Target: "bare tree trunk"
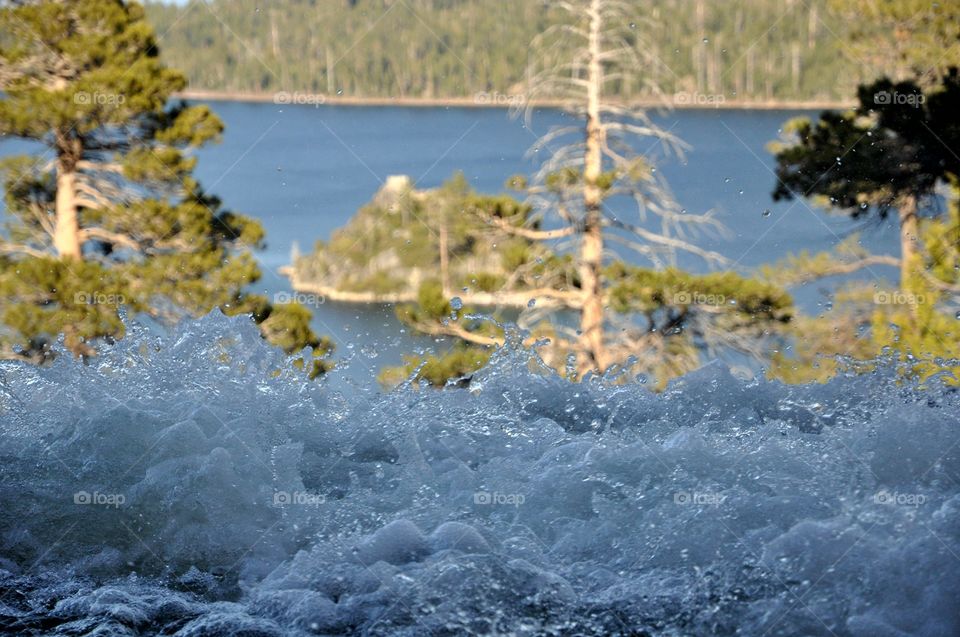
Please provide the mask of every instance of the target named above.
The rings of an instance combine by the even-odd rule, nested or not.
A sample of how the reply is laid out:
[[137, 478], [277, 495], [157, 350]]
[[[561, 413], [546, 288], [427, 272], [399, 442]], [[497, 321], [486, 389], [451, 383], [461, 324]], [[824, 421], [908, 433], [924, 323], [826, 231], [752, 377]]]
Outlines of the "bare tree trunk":
[[919, 252], [918, 247], [918, 231], [917, 201], [915, 196], [905, 196], [899, 203], [899, 212], [901, 255], [900, 265], [901, 269], [900, 278], [900, 290], [906, 292], [910, 290], [910, 279], [915, 267]]
[[808, 51], [813, 49], [816, 42], [818, 31], [818, 6], [813, 2], [810, 6], [807, 33], [807, 49]]
[[600, 0], [591, 0], [589, 12], [590, 17], [586, 148], [584, 164], [584, 195], [585, 215], [580, 250], [580, 270], [581, 286], [584, 298], [581, 312], [579, 345], [581, 351], [580, 374], [594, 369], [603, 370], [606, 362], [603, 333], [604, 313], [601, 275], [603, 251], [603, 237], [601, 223], [602, 194], [598, 184], [602, 169], [600, 103], [603, 80], [600, 56], [600, 37], [601, 25]]
[[450, 283], [449, 271], [448, 230], [445, 219], [441, 225], [439, 233], [440, 266], [441, 274], [441, 284], [443, 293], [446, 298], [450, 298], [452, 294]]
[[773, 98], [773, 83], [774, 62], [771, 51], [768, 51], [767, 54], [764, 80], [765, 92], [765, 99], [770, 102]]
[[799, 98], [801, 67], [801, 58], [800, 43], [794, 42], [791, 47], [791, 72], [792, 88], [794, 92], [794, 97]]
[[712, 55], [708, 48], [704, 48], [704, 52], [707, 57], [706, 64], [707, 86], [709, 92], [715, 95], [719, 93], [718, 85], [719, 85], [718, 79], [720, 75], [719, 68], [720, 67], [719, 54], [720, 49], [719, 44], [719, 35], [712, 42], [713, 48]]
[[697, 0], [695, 8], [697, 36], [697, 40], [694, 46], [695, 58], [696, 92], [706, 92], [707, 52], [704, 46], [706, 37], [705, 30], [705, 7], [704, 0]]
[[271, 36], [271, 49], [273, 57], [275, 61], [280, 61], [279, 40], [278, 28], [277, 28], [275, 12], [271, 9], [270, 14]]
[[79, 223], [77, 213], [77, 199], [75, 163], [75, 159], [62, 157], [58, 160], [55, 206], [55, 222], [54, 245], [60, 258], [82, 258], [79, 236]]
[[332, 95], [335, 93], [334, 64], [332, 48], [327, 44], [325, 53], [326, 69], [326, 78], [327, 94]]

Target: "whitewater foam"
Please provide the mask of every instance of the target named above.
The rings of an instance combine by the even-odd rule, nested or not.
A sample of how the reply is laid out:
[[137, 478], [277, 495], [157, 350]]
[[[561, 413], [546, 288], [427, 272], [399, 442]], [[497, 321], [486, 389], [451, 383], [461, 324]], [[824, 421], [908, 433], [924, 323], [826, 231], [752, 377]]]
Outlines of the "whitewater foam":
[[530, 371], [530, 352], [504, 348], [466, 391], [401, 390], [384, 394], [306, 381], [242, 319], [207, 316], [162, 339], [138, 329], [88, 367], [62, 356], [50, 369], [4, 362], [0, 370], [0, 629], [28, 634], [113, 635], [437, 634], [510, 632], [539, 634], [960, 635], [960, 395], [935, 383], [921, 391], [900, 381], [890, 365], [807, 387], [736, 379], [721, 365], [706, 366], [657, 395], [638, 384], [580, 383]]

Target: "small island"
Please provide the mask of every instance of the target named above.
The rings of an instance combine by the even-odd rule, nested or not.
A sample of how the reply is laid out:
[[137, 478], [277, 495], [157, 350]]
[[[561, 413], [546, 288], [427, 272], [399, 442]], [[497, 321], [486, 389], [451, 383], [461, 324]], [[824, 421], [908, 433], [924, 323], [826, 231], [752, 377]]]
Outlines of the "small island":
[[[292, 265], [282, 269], [297, 292], [321, 296], [329, 301], [395, 304], [398, 319], [421, 335], [453, 337], [453, 346], [438, 355], [407, 355], [399, 368], [385, 368], [379, 378], [387, 386], [415, 377], [437, 387], [468, 382], [471, 374], [486, 363], [493, 348], [507, 341], [502, 325], [479, 317], [504, 311], [519, 315], [510, 321], [527, 330], [524, 345], [550, 343], [538, 351], [544, 362], [556, 369], [565, 369], [578, 350], [581, 332], [572, 327], [590, 300], [583, 283], [583, 256], [567, 245], [576, 228], [543, 227], [541, 210], [508, 194], [479, 194], [459, 172], [436, 189], [417, 189], [408, 176], [390, 176], [373, 198], [327, 241], [318, 241], [310, 254], [294, 254]], [[600, 271], [604, 284], [598, 294], [607, 315], [603, 332], [617, 343], [610, 347], [636, 370], [656, 377], [658, 388], [677, 374], [700, 366], [703, 353], [721, 345], [737, 348], [748, 338], [767, 338], [793, 317], [792, 298], [779, 287], [729, 271], [696, 274], [669, 267], [659, 270], [612, 259]], [[562, 172], [548, 178], [550, 188], [579, 182], [575, 173]], [[507, 185], [522, 191], [525, 184], [522, 177], [513, 177]], [[660, 354], [669, 351], [673, 359]]]
[[[542, 243], [516, 235], [519, 228], [539, 227], [531, 207], [508, 195], [486, 195], [475, 192], [460, 172], [436, 189], [417, 189], [408, 175], [391, 175], [370, 202], [361, 208], [347, 225], [333, 233], [329, 241], [318, 241], [310, 255], [293, 254], [292, 265], [281, 269], [297, 292], [321, 295], [331, 301], [370, 303], [417, 303], [419, 291], [425, 282], [438, 282], [445, 298], [460, 297], [463, 303], [482, 307], [525, 308], [533, 298], [540, 307], [557, 304], [558, 291], [569, 290], [575, 295], [576, 273], [572, 258], [556, 254]], [[537, 297], [549, 290], [549, 297]]]

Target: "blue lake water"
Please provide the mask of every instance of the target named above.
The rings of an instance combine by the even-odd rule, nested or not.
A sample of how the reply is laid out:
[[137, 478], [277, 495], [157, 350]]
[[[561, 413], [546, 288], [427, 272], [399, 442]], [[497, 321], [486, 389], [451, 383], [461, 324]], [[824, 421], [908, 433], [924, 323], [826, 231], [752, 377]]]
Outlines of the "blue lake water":
[[[350, 107], [319, 107], [217, 102], [212, 105], [228, 127], [222, 144], [202, 150], [198, 174], [207, 188], [223, 197], [226, 204], [264, 221], [271, 246], [259, 256], [265, 266], [276, 268], [289, 262], [289, 250], [294, 241], [307, 250], [316, 238], [326, 238], [372, 196], [389, 174], [410, 174], [420, 187], [434, 187], [460, 169], [478, 190], [497, 193], [511, 174], [532, 172], [537, 162], [525, 156], [538, 137], [554, 125], [569, 123], [567, 115], [549, 110], [537, 114], [530, 128], [499, 110], [456, 108]], [[731, 237], [701, 241], [737, 261], [738, 270], [776, 260], [792, 250], [829, 248], [856, 226], [842, 216], [829, 215], [802, 202], [773, 203], [770, 194], [775, 184], [772, 157], [765, 146], [777, 137], [780, 126], [789, 118], [810, 113], [786, 111], [683, 110], [656, 117], [660, 124], [692, 146], [683, 160], [669, 159], [659, 165], [681, 205], [693, 213], [713, 209], [732, 232]], [[865, 241], [878, 249], [894, 249], [897, 243], [894, 226], [871, 228]]]
[[[221, 197], [228, 208], [261, 219], [267, 232], [268, 247], [258, 255], [265, 273], [256, 290], [271, 295], [290, 288], [277, 269], [289, 263], [293, 244], [307, 252], [317, 239], [326, 239], [369, 200], [389, 174], [409, 174], [420, 187], [435, 187], [459, 169], [480, 192], [500, 192], [510, 174], [533, 172], [537, 164], [526, 152], [549, 127], [569, 122], [569, 117], [558, 111], [542, 111], [535, 116], [530, 127], [499, 109], [384, 107], [295, 106], [258, 103], [211, 102], [227, 127], [222, 142], [199, 151], [198, 177], [209, 191]], [[787, 119], [810, 112], [709, 110], [681, 110], [656, 116], [659, 124], [692, 146], [683, 159], [667, 159], [659, 165], [681, 205], [692, 213], [714, 210], [731, 232], [727, 238], [703, 238], [699, 244], [725, 254], [742, 272], [800, 250], [827, 250], [859, 227], [854, 221], [813, 208], [803, 201], [773, 203], [770, 194], [775, 184], [772, 155], [765, 149]], [[399, 354], [432, 342], [402, 333], [391, 308], [329, 303], [313, 307], [317, 331], [334, 337], [341, 355], [360, 351], [362, 343], [377, 343], [377, 354], [356, 355], [353, 365], [365, 374], [383, 363], [399, 361]], [[897, 231], [891, 222], [864, 229], [864, 244], [872, 250], [897, 253]], [[816, 312], [822, 297], [821, 285], [799, 291], [796, 298], [808, 312]], [[0, 155], [18, 151], [23, 145], [10, 141], [0, 146]], [[703, 266], [692, 260], [683, 265], [700, 270]], [[892, 277], [893, 272], [879, 268], [874, 273]]]

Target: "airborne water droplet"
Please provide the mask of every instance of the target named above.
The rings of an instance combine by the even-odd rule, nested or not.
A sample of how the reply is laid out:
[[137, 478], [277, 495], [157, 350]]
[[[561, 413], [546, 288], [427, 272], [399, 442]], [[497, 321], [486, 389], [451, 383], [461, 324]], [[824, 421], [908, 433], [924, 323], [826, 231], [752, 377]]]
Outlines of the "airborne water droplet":
[[450, 301], [450, 305], [452, 309], [458, 311], [462, 309], [463, 303], [460, 297], [453, 297]]

